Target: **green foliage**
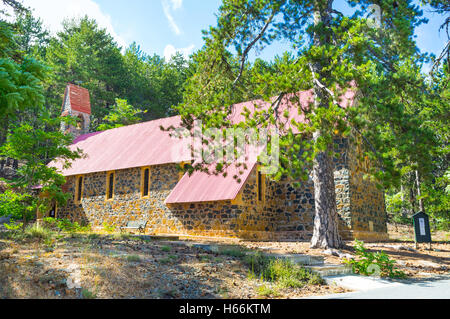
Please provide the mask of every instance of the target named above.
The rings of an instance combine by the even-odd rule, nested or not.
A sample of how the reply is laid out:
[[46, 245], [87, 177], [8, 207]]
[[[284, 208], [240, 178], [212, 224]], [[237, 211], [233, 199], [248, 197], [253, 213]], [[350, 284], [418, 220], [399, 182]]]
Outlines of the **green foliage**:
[[32, 216], [35, 211], [34, 199], [31, 195], [27, 194], [23, 194], [17, 193], [11, 190], [6, 190], [5, 192], [0, 194], [0, 216], [10, 216], [16, 220], [23, 218], [24, 215], [28, 221]]
[[374, 253], [368, 251], [364, 247], [364, 243], [360, 241], [356, 241], [355, 247], [356, 255], [360, 258], [357, 260], [353, 259], [345, 259], [344, 262], [349, 265], [351, 265], [354, 273], [363, 275], [367, 276], [372, 275], [383, 277], [398, 278], [405, 278], [406, 274], [400, 270], [396, 269], [396, 261], [389, 258], [389, 256], [385, 253], [383, 251]]
[[126, 260], [129, 262], [139, 262], [141, 261], [141, 257], [137, 255], [127, 255]]
[[98, 130], [102, 131], [138, 123], [142, 121], [141, 117], [137, 115], [142, 113], [146, 113], [146, 111], [142, 111], [133, 107], [133, 106], [128, 104], [126, 100], [120, 99], [116, 99], [116, 104], [108, 115], [103, 118], [104, 123], [98, 126]]
[[170, 252], [171, 251], [171, 247], [169, 246], [162, 246], [161, 249], [163, 252]]
[[96, 299], [97, 297], [97, 295], [93, 292], [90, 291], [90, 290], [83, 288], [81, 291], [81, 295], [83, 299]]
[[244, 257], [247, 254], [241, 248], [237, 247], [238, 248], [229, 248], [221, 250], [220, 249], [220, 254], [233, 257], [240, 258]]
[[17, 177], [9, 182], [10, 186], [24, 194], [31, 193], [36, 186], [40, 186], [40, 191], [43, 196], [37, 196], [33, 202], [35, 211], [46, 212], [55, 202], [63, 206], [71, 195], [63, 192], [62, 187], [66, 182], [65, 178], [56, 169], [47, 165], [49, 161], [57, 158], [63, 162], [64, 167], [68, 167], [71, 160], [81, 157], [81, 151], [78, 149], [74, 151], [70, 150], [71, 138], [58, 130], [54, 131], [45, 129], [48, 127], [57, 126], [61, 120], [60, 118], [50, 118], [47, 113], [41, 113], [39, 117], [35, 119], [33, 123], [22, 124], [14, 127], [12, 131], [8, 136], [6, 143], [0, 147], [0, 155], [14, 159], [23, 163], [17, 170]]
[[47, 103], [52, 107], [58, 107], [53, 112], [60, 112], [60, 107], [66, 84], [73, 81], [81, 82], [83, 87], [87, 88], [90, 92], [93, 117], [92, 125], [95, 128], [100, 120], [106, 115], [107, 107], [113, 105], [116, 98], [123, 93], [124, 78], [125, 70], [120, 49], [114, 41], [111, 35], [107, 33], [105, 29], [101, 29], [95, 21], [86, 17], [79, 20], [68, 20], [63, 23], [63, 30], [57, 34], [57, 37], [51, 40], [46, 53], [45, 61], [52, 69], [51, 77], [46, 81], [47, 95]]
[[4, 225], [6, 228], [7, 229], [11, 231], [18, 231], [23, 228], [23, 223], [12, 222], [10, 223], [5, 223]]
[[49, 247], [53, 245], [53, 240], [55, 233], [44, 225], [38, 225], [37, 223], [28, 225], [24, 230], [23, 227], [23, 223], [12, 223], [4, 225], [10, 231], [7, 233], [7, 237], [12, 240], [21, 241], [32, 239], [37, 239], [45, 244]]
[[386, 204], [386, 209], [391, 221], [398, 224], [412, 224], [412, 220], [410, 215], [405, 212], [411, 212], [412, 208], [409, 202], [404, 200], [407, 195], [400, 192], [392, 195], [387, 194], [385, 198]]
[[24, 56], [20, 53], [14, 40], [14, 35], [12, 27], [4, 21], [0, 20], [0, 146], [6, 138], [11, 123], [17, 122], [20, 118], [27, 117], [26, 114], [32, 114], [42, 106], [44, 102], [44, 96], [41, 84], [46, 75], [47, 68], [31, 56]]
[[[187, 77], [187, 61], [181, 56], [177, 56], [171, 61], [165, 61], [157, 55], [149, 56], [141, 51], [138, 45], [134, 43], [122, 54], [121, 49], [106, 30], [99, 27], [95, 20], [84, 17], [79, 20], [66, 21], [61, 32], [51, 40], [46, 52], [45, 61], [53, 70], [51, 78], [45, 82], [47, 102], [54, 113], [61, 112], [54, 107], [61, 104], [66, 83], [71, 82], [78, 83], [89, 90], [92, 108], [92, 119], [91, 126], [92, 130], [112, 128], [116, 124], [127, 125], [130, 118], [132, 122], [159, 118], [169, 116], [171, 107], [181, 102], [184, 81]], [[114, 105], [119, 97], [126, 99], [131, 105], [139, 105], [139, 109], [125, 110], [120, 110]], [[140, 111], [145, 116], [136, 118], [136, 112]], [[122, 111], [127, 113], [124, 119]], [[102, 123], [107, 125], [99, 127]]]
[[30, 225], [26, 228], [25, 233], [29, 238], [34, 238], [42, 240], [48, 240], [53, 237], [53, 232], [49, 229], [41, 225], [35, 224], [31, 225]]
[[319, 275], [308, 270], [286, 259], [278, 259], [266, 256], [258, 252], [254, 254], [248, 255], [244, 258], [244, 261], [250, 269], [250, 276], [256, 278], [260, 278], [267, 281], [276, 282], [281, 288], [299, 288], [305, 286], [306, 284], [319, 285], [324, 284], [324, 280]]
[[46, 48], [50, 41], [50, 32], [44, 28], [42, 20], [39, 18], [35, 18], [29, 10], [24, 12], [19, 12], [16, 17], [15, 24], [14, 22], [16, 35], [15, 39], [19, 52], [25, 55], [30, 55], [40, 60], [44, 59]]
[[[361, 146], [360, 160], [370, 160], [371, 166], [366, 173], [368, 179], [386, 189], [393, 187], [396, 194], [407, 173], [418, 171], [422, 180], [423, 194], [426, 204], [430, 204], [429, 196], [439, 196], [424, 186], [430, 184], [448, 168], [448, 88], [448, 77], [432, 84], [422, 72], [422, 65], [430, 61], [428, 56], [419, 51], [414, 40], [415, 28], [428, 21], [422, 17], [423, 13], [413, 1], [396, 1], [396, 7], [389, 1], [377, 1], [382, 13], [379, 27], [375, 27], [367, 17], [370, 12], [371, 1], [344, 1], [352, 7], [356, 7], [354, 14], [347, 15], [336, 10], [336, 1], [296, 1], [274, 0], [243, 1], [223, 0], [218, 15], [217, 24], [205, 31], [205, 46], [193, 56], [194, 63], [193, 76], [187, 81], [183, 102], [177, 108], [187, 129], [191, 129], [195, 120], [201, 120], [205, 128], [234, 127], [228, 119], [232, 110], [231, 105], [255, 96], [268, 102], [268, 109], [246, 110], [245, 122], [238, 125], [243, 128], [267, 127], [276, 123], [280, 133], [280, 161], [273, 179], [279, 179], [286, 176], [298, 179], [307, 177], [312, 167], [321, 163], [316, 160], [319, 154], [334, 156], [332, 144], [335, 135], [340, 135]], [[249, 58], [253, 52], [259, 52], [276, 41], [290, 42], [293, 54], [286, 53], [277, 57], [271, 64], [258, 61], [250, 63]], [[278, 114], [278, 102], [288, 94], [312, 89], [315, 95], [308, 107], [300, 105], [298, 98], [291, 98], [292, 109]], [[356, 107], [344, 107], [339, 98], [349, 91], [356, 91], [358, 103]], [[279, 119], [293, 113], [299, 113], [308, 121], [300, 122], [293, 120], [288, 123]], [[315, 183], [324, 184], [326, 173], [316, 179]], [[432, 1], [432, 5], [440, 9], [441, 1]], [[194, 169], [205, 170], [207, 166], [198, 164]], [[411, 201], [419, 201], [418, 196]]]
[[103, 228], [105, 232], [110, 233], [114, 233], [116, 230], [116, 226], [105, 221], [104, 223], [103, 221]]
[[70, 233], [81, 232], [88, 232], [91, 230], [90, 225], [82, 226], [77, 222], [72, 222], [68, 219], [64, 218], [65, 219], [58, 219], [50, 217], [47, 217], [43, 219], [44, 226], [47, 228], [56, 230]]
[[277, 290], [266, 285], [262, 285], [257, 288], [257, 292], [258, 296], [267, 297], [277, 297], [280, 295], [278, 291]]

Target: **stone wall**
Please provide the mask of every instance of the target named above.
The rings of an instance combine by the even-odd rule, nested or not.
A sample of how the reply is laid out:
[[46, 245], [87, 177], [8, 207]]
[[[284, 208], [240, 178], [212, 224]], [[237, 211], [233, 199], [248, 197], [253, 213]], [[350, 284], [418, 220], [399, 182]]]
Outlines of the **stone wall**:
[[[211, 202], [165, 205], [164, 201], [178, 181], [179, 175], [176, 163], [152, 167], [150, 175], [150, 192], [148, 198], [141, 198], [141, 168], [116, 171], [114, 197], [110, 200], [106, 200], [107, 172], [84, 175], [84, 186], [82, 200], [77, 204], [74, 198], [70, 199], [66, 207], [58, 207], [57, 218], [66, 218], [83, 223], [90, 223], [93, 228], [102, 228], [104, 223], [118, 227], [125, 226], [129, 220], [148, 220], [146, 232], [152, 234], [180, 234], [196, 236], [223, 237], [235, 237], [260, 240], [267, 239], [309, 239], [312, 231], [313, 201], [310, 184], [294, 189], [287, 180], [276, 183], [266, 179], [263, 196], [264, 200], [260, 202], [257, 199], [257, 170], [253, 170], [236, 200]], [[77, 176], [73, 176], [68, 178], [65, 189], [69, 192], [75, 194]]]
[[[278, 182], [262, 177], [263, 200], [258, 201], [257, 169], [254, 168], [236, 200], [211, 202], [165, 205], [164, 201], [180, 178], [176, 163], [150, 167], [150, 180], [149, 195], [146, 199], [141, 197], [141, 168], [136, 168], [116, 171], [114, 197], [110, 200], [106, 200], [107, 172], [84, 175], [84, 187], [82, 200], [78, 203], [71, 199], [66, 207], [58, 208], [58, 218], [65, 218], [91, 224], [95, 228], [101, 228], [105, 222], [119, 227], [124, 226], [131, 220], [148, 220], [146, 232], [152, 234], [179, 234], [195, 236], [222, 237], [232, 237], [259, 240], [308, 240], [312, 237], [314, 213], [314, 188], [311, 178], [296, 188], [291, 180], [285, 178]], [[344, 236], [353, 236], [352, 230], [365, 235], [372, 235], [385, 232], [386, 227], [383, 192], [377, 190], [374, 185], [361, 177], [361, 165], [352, 151], [348, 153], [343, 150], [348, 149], [348, 141], [341, 138], [335, 142], [341, 155], [335, 162], [335, 180], [338, 211], [340, 218], [339, 229]], [[66, 186], [67, 191], [75, 194], [76, 177], [69, 177]], [[373, 232], [369, 226], [369, 220], [373, 223]]]
[[376, 187], [376, 183], [365, 176], [373, 165], [368, 158], [363, 156], [362, 145], [360, 140], [356, 139], [353, 143], [349, 151], [350, 185], [350, 200], [351, 222], [351, 237], [364, 240], [374, 240], [387, 239], [387, 216], [385, 204], [384, 192]]

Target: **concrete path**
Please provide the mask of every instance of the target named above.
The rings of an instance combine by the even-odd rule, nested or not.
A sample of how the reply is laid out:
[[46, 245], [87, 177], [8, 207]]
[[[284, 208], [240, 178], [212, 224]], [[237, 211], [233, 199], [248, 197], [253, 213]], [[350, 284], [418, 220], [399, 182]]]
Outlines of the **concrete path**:
[[394, 282], [387, 280], [383, 280], [375, 278], [358, 276], [339, 276], [327, 278], [327, 281], [341, 281], [337, 285], [358, 291], [347, 293], [313, 297], [313, 299], [450, 299], [450, 278], [432, 278], [419, 281], [410, 281]]

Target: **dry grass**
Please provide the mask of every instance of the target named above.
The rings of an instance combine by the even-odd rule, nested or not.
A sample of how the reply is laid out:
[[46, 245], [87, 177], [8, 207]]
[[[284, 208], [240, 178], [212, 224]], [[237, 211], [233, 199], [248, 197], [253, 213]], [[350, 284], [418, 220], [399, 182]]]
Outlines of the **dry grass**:
[[[1, 237], [0, 242], [0, 298], [83, 298], [87, 299], [100, 298], [260, 298], [264, 282], [248, 277], [248, 267], [242, 260], [242, 254], [237, 246], [231, 249], [225, 248], [222, 253], [208, 252], [176, 242], [143, 241], [130, 236], [79, 234], [53, 237], [52, 248], [48, 250], [48, 244], [41, 240], [28, 238], [19, 242]], [[301, 288], [293, 288], [281, 289], [271, 296], [278, 298], [286, 298], [343, 291], [342, 289], [325, 286], [313, 286], [307, 285]]]

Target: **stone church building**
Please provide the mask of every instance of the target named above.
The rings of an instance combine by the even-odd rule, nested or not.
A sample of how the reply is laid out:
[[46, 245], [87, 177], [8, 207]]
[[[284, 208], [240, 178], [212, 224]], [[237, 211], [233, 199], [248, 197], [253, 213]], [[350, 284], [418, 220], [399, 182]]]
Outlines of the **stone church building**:
[[[67, 179], [64, 189], [73, 195], [65, 207], [56, 207], [56, 217], [90, 224], [94, 229], [103, 227], [104, 223], [120, 227], [134, 220], [147, 222], [145, 233], [150, 234], [241, 238], [259, 240], [308, 240], [312, 237], [314, 212], [314, 187], [311, 179], [297, 187], [292, 186], [294, 181], [285, 178], [277, 183], [261, 173], [257, 160], [248, 160], [239, 184], [234, 177], [240, 168], [230, 165], [226, 177], [213, 175], [197, 171], [190, 176], [181, 172], [179, 168], [183, 163], [191, 163], [192, 157], [185, 155], [179, 156], [174, 160], [173, 153], [180, 147], [178, 139], [172, 138], [168, 132], [162, 131], [160, 127], [180, 126], [180, 116], [161, 119], [100, 132], [89, 132], [89, 120], [91, 109], [88, 90], [71, 84], [66, 89], [63, 106], [63, 114], [77, 116], [80, 120], [78, 127], [63, 127], [62, 129], [73, 134], [75, 138], [72, 147], [82, 149], [86, 156], [73, 162], [71, 168], [63, 169], [61, 163], [55, 161], [49, 164], [59, 169]], [[387, 238], [387, 219], [383, 192], [377, 189], [373, 183], [362, 178], [369, 164], [358, 159], [359, 145], [353, 145], [346, 139], [338, 138], [335, 143], [342, 155], [335, 162], [335, 175], [336, 197], [339, 216], [339, 230], [344, 238], [373, 239]], [[250, 109], [256, 103], [268, 103], [261, 101], [252, 101], [235, 105], [231, 116], [236, 123], [244, 119], [241, 114], [245, 107]], [[299, 97], [303, 104], [311, 97], [311, 92], [299, 92]], [[291, 107], [289, 101], [284, 100], [280, 112]], [[292, 116], [299, 120], [298, 111], [291, 111]]]

